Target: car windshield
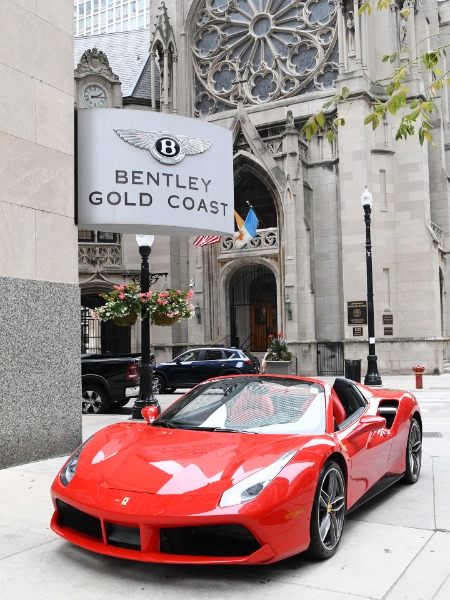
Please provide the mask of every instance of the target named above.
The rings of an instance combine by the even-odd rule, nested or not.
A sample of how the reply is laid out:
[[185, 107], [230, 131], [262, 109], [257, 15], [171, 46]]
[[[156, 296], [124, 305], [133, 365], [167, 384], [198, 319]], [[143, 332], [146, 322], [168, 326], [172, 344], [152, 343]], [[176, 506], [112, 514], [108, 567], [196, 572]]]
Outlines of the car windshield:
[[263, 434], [275, 434], [279, 433], [294, 434], [319, 434], [325, 432], [325, 396], [323, 386], [314, 382], [293, 378], [276, 378], [252, 376], [253, 377], [234, 377], [218, 380], [212, 380], [198, 386], [181, 398], [165, 411], [153, 424], [162, 427], [192, 429], [203, 429], [217, 431], [232, 431]]

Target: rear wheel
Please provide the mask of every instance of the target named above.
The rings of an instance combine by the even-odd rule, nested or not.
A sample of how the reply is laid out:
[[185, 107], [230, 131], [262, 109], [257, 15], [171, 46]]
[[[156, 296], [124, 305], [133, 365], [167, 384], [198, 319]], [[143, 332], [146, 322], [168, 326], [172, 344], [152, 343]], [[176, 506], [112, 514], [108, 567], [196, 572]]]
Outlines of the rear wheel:
[[334, 555], [338, 547], [344, 526], [346, 510], [346, 489], [345, 480], [341, 469], [336, 462], [330, 461], [324, 465], [320, 474], [316, 491], [311, 515], [310, 532], [311, 541], [307, 552], [311, 557], [319, 559], [327, 559]]
[[82, 410], [83, 414], [99, 414], [106, 413], [109, 408], [109, 400], [106, 391], [100, 387], [92, 385], [83, 386], [82, 397]]
[[156, 393], [161, 394], [165, 393], [166, 389], [166, 385], [164, 380], [162, 376], [158, 374], [154, 374], [153, 377], [152, 381], [153, 387], [153, 392]]
[[422, 448], [422, 433], [420, 425], [417, 419], [413, 418], [410, 427], [406, 452], [406, 470], [403, 479], [404, 483], [411, 484], [416, 483], [419, 477], [421, 468]]

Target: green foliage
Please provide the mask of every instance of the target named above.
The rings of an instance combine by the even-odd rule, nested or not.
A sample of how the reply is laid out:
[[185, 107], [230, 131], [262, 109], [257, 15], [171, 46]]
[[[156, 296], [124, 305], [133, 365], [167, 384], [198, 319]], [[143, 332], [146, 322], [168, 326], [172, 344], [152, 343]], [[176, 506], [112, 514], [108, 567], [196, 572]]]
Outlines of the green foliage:
[[[445, 86], [450, 86], [449, 70], [444, 73], [439, 65], [450, 43], [424, 53], [416, 59], [402, 62], [384, 82], [372, 82], [371, 91], [384, 100], [376, 99], [372, 100], [370, 112], [364, 120], [364, 124], [371, 126], [374, 131], [388, 115], [400, 116], [400, 120], [395, 136], [395, 140], [406, 139], [411, 136], [417, 135], [421, 145], [426, 141], [433, 143], [431, 131], [431, 115], [436, 108], [435, 99], [437, 92]], [[345, 120], [342, 116], [336, 117], [336, 111], [339, 105], [347, 104], [349, 110], [352, 103], [356, 96], [350, 99], [349, 89], [344, 87], [341, 91], [325, 102], [320, 110], [313, 114], [305, 124], [302, 130], [308, 141], [320, 132], [324, 134], [330, 144], [334, 139], [338, 128], [345, 125]], [[413, 95], [405, 82], [412, 70], [420, 67], [430, 75], [431, 84], [418, 95]], [[382, 62], [394, 65], [399, 59], [397, 51], [382, 57]], [[370, 15], [372, 11], [371, 0], [365, 0], [361, 5], [358, 11], [359, 15], [365, 12]], [[377, 10], [387, 9], [390, 4], [390, 0], [377, 0]], [[399, 13], [407, 19], [410, 13], [410, 9], [403, 9]], [[380, 95], [380, 87], [384, 93]]]

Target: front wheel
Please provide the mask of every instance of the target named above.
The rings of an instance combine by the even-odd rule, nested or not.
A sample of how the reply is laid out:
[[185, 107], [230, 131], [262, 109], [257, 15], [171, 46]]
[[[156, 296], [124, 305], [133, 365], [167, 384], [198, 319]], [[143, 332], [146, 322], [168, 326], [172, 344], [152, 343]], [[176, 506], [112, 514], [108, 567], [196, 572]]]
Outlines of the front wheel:
[[406, 470], [404, 475], [403, 482], [408, 484], [412, 484], [416, 483], [419, 477], [421, 468], [422, 446], [422, 433], [420, 425], [417, 419], [413, 418], [410, 426], [406, 451]]
[[158, 374], [154, 374], [152, 379], [153, 391], [154, 393], [161, 394], [165, 393], [166, 389], [166, 385], [164, 380], [162, 376]]
[[336, 462], [330, 461], [323, 466], [319, 478], [311, 514], [310, 531], [310, 545], [307, 552], [311, 557], [318, 559], [327, 559], [334, 555], [338, 547], [341, 538], [345, 520], [346, 510], [346, 485], [342, 470]]
[[109, 408], [109, 400], [106, 391], [100, 387], [92, 385], [83, 386], [82, 397], [82, 410], [83, 414], [102, 414], [107, 412]]

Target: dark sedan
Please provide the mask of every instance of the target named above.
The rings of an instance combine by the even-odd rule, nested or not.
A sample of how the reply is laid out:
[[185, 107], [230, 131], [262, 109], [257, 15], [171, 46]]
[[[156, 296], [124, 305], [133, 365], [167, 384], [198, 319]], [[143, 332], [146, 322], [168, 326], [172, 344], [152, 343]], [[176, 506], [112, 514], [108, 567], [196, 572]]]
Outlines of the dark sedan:
[[243, 350], [234, 348], [198, 348], [187, 351], [170, 361], [156, 364], [153, 375], [153, 388], [155, 393], [172, 393], [178, 388], [190, 388], [207, 379], [224, 375], [243, 374], [252, 374], [259, 373], [260, 364], [258, 358]]

